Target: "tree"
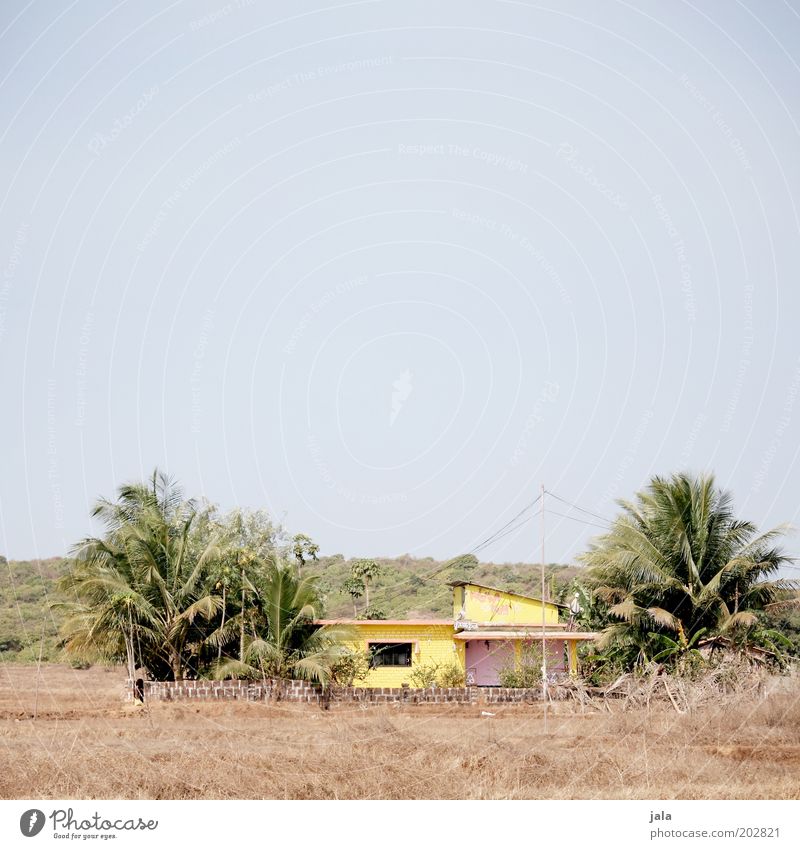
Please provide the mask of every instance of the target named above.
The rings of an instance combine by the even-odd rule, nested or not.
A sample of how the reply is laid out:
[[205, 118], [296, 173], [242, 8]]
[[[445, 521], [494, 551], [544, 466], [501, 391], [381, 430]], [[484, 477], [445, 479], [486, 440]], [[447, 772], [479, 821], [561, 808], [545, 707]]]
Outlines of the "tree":
[[68, 572], [59, 582], [59, 589], [70, 598], [57, 605], [67, 612], [64, 628], [66, 652], [78, 655], [88, 654], [114, 660], [125, 657], [132, 678], [136, 666], [145, 666], [156, 676], [184, 678], [189, 660], [189, 642], [197, 621], [210, 620], [221, 610], [222, 597], [204, 587], [206, 570], [219, 551], [211, 540], [200, 550], [191, 545], [191, 534], [197, 514], [195, 501], [184, 501], [181, 489], [158, 469], [147, 484], [134, 483], [121, 486], [116, 501], [98, 500], [91, 515], [105, 523], [105, 536], [86, 538], [72, 549]]
[[372, 655], [367, 651], [344, 649], [332, 665], [331, 670], [330, 682], [337, 685], [349, 687], [353, 686], [354, 682], [366, 679], [372, 667]]
[[472, 574], [476, 571], [479, 565], [478, 558], [473, 554], [470, 553], [457, 556], [449, 561], [449, 573], [451, 580], [468, 580]]
[[[277, 553], [285, 540], [283, 529], [274, 524], [269, 514], [261, 510], [245, 510], [238, 508], [222, 515], [215, 505], [208, 505], [199, 514], [192, 540], [199, 547], [214, 539], [219, 553], [209, 570], [210, 585], [222, 596], [222, 609], [218, 627], [221, 633], [227, 634], [227, 643], [233, 643], [238, 634], [239, 658], [243, 657], [248, 618], [253, 614], [247, 598], [254, 592], [253, 573], [260, 568], [260, 563]], [[224, 646], [221, 641], [217, 647], [217, 660], [221, 659]]]
[[[258, 612], [240, 659], [224, 661], [217, 667], [216, 674], [220, 676], [248, 677], [297, 678], [311, 680], [326, 684], [330, 680], [332, 666], [345, 650], [344, 643], [352, 638], [350, 631], [339, 626], [318, 626], [313, 623], [321, 615], [321, 602], [317, 576], [301, 577], [295, 565], [283, 561], [276, 556], [261, 564], [263, 568], [256, 573], [254, 602], [257, 606]], [[213, 645], [218, 637], [212, 634], [208, 641]]]
[[361, 579], [364, 585], [365, 591], [365, 602], [367, 607], [370, 607], [369, 589], [370, 585], [381, 573], [381, 566], [377, 561], [370, 559], [356, 559], [351, 565], [351, 577], [357, 579]]
[[292, 540], [292, 551], [297, 563], [298, 569], [302, 569], [306, 562], [317, 562], [318, 558], [319, 546], [311, 538], [304, 534], [300, 533], [295, 535]]
[[351, 576], [345, 580], [342, 586], [344, 591], [352, 597], [353, 601], [353, 608], [354, 618], [358, 618], [358, 613], [356, 603], [357, 599], [361, 598], [364, 594], [366, 588], [363, 580], [359, 577], [353, 577]]
[[[757, 621], [757, 612], [776, 599], [792, 582], [772, 578], [789, 559], [774, 542], [787, 530], [784, 526], [759, 534], [752, 523], [736, 519], [730, 494], [719, 489], [710, 475], [696, 477], [678, 473], [670, 478], [654, 477], [644, 491], [637, 493], [633, 501], [619, 501], [623, 511], [613, 522], [610, 532], [596, 539], [581, 560], [588, 566], [587, 583], [595, 596], [608, 605], [608, 614], [616, 621], [604, 630], [601, 645], [624, 652], [629, 663], [646, 662], [661, 653], [662, 658], [693, 650], [699, 632], [732, 634], [752, 627]], [[665, 645], [662, 635], [678, 635], [674, 646]]]

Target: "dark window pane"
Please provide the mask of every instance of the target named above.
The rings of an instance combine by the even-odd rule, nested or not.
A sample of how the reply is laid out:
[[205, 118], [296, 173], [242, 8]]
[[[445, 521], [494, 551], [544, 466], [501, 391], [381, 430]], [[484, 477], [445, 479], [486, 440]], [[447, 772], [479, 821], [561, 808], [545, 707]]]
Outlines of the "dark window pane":
[[369, 649], [372, 655], [372, 663], [373, 667], [387, 666], [398, 667], [407, 667], [411, 666], [412, 660], [412, 643], [369, 643]]

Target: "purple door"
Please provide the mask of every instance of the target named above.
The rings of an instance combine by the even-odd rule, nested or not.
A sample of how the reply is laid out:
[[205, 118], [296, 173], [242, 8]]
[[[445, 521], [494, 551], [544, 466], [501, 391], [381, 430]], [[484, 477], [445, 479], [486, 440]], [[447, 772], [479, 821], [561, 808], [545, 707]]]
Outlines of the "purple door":
[[465, 650], [466, 656], [467, 682], [477, 686], [497, 686], [499, 682], [499, 673], [501, 669], [513, 663], [514, 653], [513, 643], [506, 641], [488, 641], [477, 639], [467, 641]]

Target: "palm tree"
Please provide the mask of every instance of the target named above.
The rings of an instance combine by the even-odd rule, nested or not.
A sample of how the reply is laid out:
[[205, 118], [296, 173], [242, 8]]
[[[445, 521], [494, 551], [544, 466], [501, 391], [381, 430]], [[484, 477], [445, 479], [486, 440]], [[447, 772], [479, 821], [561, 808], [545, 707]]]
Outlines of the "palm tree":
[[[238, 635], [239, 659], [243, 658], [248, 623], [252, 617], [253, 607], [250, 602], [254, 592], [253, 578], [263, 560], [273, 555], [277, 550], [283, 536], [283, 530], [274, 524], [266, 512], [259, 510], [252, 511], [236, 508], [224, 515], [219, 514], [213, 505], [199, 516], [200, 526], [194, 537], [200, 548], [212, 541], [217, 544], [218, 556], [212, 566], [210, 574], [210, 587], [223, 595], [220, 621], [217, 629], [228, 635], [228, 641], [232, 642]], [[217, 647], [217, 661], [221, 659], [224, 647], [221, 641]]]
[[125, 484], [119, 489], [117, 501], [99, 499], [91, 515], [105, 523], [106, 535], [84, 539], [72, 550], [68, 573], [59, 581], [59, 589], [70, 598], [58, 604], [68, 614], [64, 625], [67, 652], [96, 654], [114, 660], [124, 653], [131, 674], [137, 665], [145, 665], [154, 674], [169, 675], [179, 681], [187, 672], [189, 640], [197, 620], [211, 620], [223, 606], [221, 597], [202, 588], [207, 567], [219, 552], [213, 542], [197, 553], [191, 544], [191, 534], [196, 515], [196, 503], [183, 500], [182, 491], [166, 475], [156, 470], [148, 484]]
[[596, 539], [581, 560], [589, 567], [587, 581], [595, 596], [608, 605], [608, 614], [618, 621], [604, 629], [601, 645], [618, 649], [627, 647], [629, 660], [647, 661], [660, 651], [663, 658], [665, 643], [660, 637], [667, 634], [678, 635], [672, 652], [693, 650], [699, 632], [730, 633], [753, 628], [757, 621], [756, 613], [777, 598], [792, 582], [774, 578], [781, 566], [790, 560], [774, 542], [787, 530], [784, 526], [759, 534], [754, 524], [735, 518], [730, 494], [717, 488], [711, 475], [696, 477], [679, 473], [668, 479], [655, 476], [645, 490], [636, 494], [634, 501], [619, 501], [623, 511], [613, 522], [610, 532]]
[[[345, 642], [353, 637], [347, 629], [336, 626], [318, 626], [313, 623], [321, 613], [321, 599], [316, 576], [301, 577], [296, 567], [274, 557], [264, 561], [254, 580], [256, 595], [253, 603], [259, 608], [241, 658], [225, 661], [217, 667], [215, 674], [220, 677], [261, 677], [314, 680], [326, 684], [330, 679], [331, 667], [342, 654]], [[212, 645], [226, 636], [214, 633], [207, 640]]]

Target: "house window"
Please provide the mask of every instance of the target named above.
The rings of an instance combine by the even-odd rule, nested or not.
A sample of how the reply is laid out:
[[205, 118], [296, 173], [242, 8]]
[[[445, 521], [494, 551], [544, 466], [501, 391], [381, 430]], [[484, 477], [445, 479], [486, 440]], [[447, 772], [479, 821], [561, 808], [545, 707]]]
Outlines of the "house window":
[[369, 650], [372, 656], [372, 667], [410, 667], [412, 663], [412, 643], [369, 643]]

